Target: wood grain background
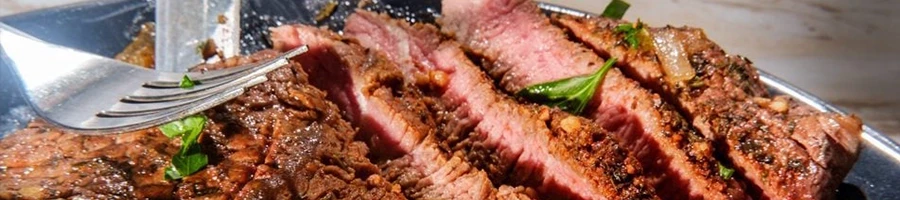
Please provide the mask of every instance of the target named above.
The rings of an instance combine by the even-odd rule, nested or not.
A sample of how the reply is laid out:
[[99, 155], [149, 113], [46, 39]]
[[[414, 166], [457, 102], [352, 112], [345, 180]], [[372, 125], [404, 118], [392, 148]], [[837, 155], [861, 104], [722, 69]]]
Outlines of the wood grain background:
[[[900, 12], [895, 11], [900, 7], [900, 1], [888, 0], [656, 0], [627, 0], [633, 5], [624, 18], [631, 20], [640, 19], [654, 26], [672, 25], [679, 26], [686, 25], [704, 28], [707, 34], [730, 53], [747, 56], [761, 69], [774, 74], [860, 117], [868, 124], [891, 137], [896, 141], [900, 141]], [[0, 0], [0, 16], [81, 1], [77, 0]], [[582, 10], [598, 13], [606, 6], [608, 0], [544, 0], [544, 1]]]

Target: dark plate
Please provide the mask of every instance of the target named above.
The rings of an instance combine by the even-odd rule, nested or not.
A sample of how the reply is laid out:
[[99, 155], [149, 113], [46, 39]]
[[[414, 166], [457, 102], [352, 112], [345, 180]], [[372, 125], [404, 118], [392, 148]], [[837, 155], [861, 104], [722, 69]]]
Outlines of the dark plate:
[[[47, 41], [58, 44], [109, 57], [113, 56], [125, 47], [144, 22], [153, 21], [154, 15], [153, 1], [139, 0], [103, 0], [41, 10], [0, 18], [1, 21]], [[268, 28], [282, 24], [293, 23], [324, 25], [340, 30], [343, 24], [343, 19], [357, 6], [357, 1], [339, 1], [339, 6], [329, 18], [317, 23], [314, 18], [320, 9], [329, 0], [244, 0], [242, 7], [242, 48], [245, 54], [269, 47], [266, 37]], [[875, 130], [865, 125], [863, 136], [863, 149], [859, 159], [839, 190], [837, 199], [855, 199], [867, 197], [871, 199], [900, 199], [900, 147], [889, 139]], [[23, 100], [14, 76], [5, 63], [0, 62], [0, 126], [0, 139], [5, 134], [22, 127], [31, 119], [31, 113]], [[432, 22], [440, 9], [440, 0], [377, 0], [366, 8], [390, 13], [392, 16], [418, 22]], [[765, 72], [761, 72], [761, 79], [775, 93], [789, 95], [822, 111], [835, 112], [842, 112], [829, 104]], [[548, 12], [555, 12], [585, 16], [584, 12], [547, 4], [541, 6]]]

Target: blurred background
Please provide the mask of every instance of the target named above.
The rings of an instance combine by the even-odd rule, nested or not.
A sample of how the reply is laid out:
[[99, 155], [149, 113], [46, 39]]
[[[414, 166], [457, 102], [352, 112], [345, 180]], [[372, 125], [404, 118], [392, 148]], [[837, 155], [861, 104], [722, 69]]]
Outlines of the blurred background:
[[[705, 29], [708, 36], [719, 44], [729, 53], [743, 55], [751, 59], [757, 67], [771, 73], [832, 103], [851, 113], [858, 115], [868, 124], [891, 137], [896, 141], [900, 141], [900, 12], [895, 11], [900, 7], [900, 1], [890, 0], [666, 0], [626, 0], [633, 5], [624, 18], [630, 20], [640, 19], [653, 26], [673, 25], [678, 26], [688, 25]], [[80, 0], [0, 0], [0, 16], [84, 1]], [[598, 13], [606, 6], [608, 0], [541, 0], [573, 8]]]

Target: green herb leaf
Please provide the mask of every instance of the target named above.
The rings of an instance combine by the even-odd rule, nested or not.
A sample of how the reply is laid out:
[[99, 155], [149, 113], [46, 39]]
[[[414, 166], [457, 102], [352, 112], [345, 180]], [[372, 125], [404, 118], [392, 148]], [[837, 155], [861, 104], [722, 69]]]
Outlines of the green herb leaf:
[[179, 172], [172, 166], [170, 167], [166, 168], [164, 178], [167, 180], [174, 180], [183, 178]]
[[630, 48], [635, 49], [640, 47], [642, 41], [646, 41], [649, 40], [649, 34], [646, 30], [646, 25], [639, 20], [637, 23], [631, 24], [621, 24], [616, 27], [615, 32], [618, 33], [624, 34], [624, 40], [628, 43]]
[[173, 157], [172, 162], [173, 166], [180, 175], [188, 175], [192, 174], [207, 165], [208, 159], [207, 155], [201, 152], [199, 146], [192, 146], [187, 153], [177, 155]]
[[605, 75], [612, 67], [616, 61], [616, 58], [611, 58], [599, 69], [594, 73], [590, 75], [573, 77], [534, 85], [527, 87], [517, 92], [517, 95], [542, 104], [554, 107], [558, 107], [561, 109], [574, 114], [580, 114], [593, 96], [599, 84], [603, 79]]
[[185, 128], [186, 132], [182, 136], [182, 143], [181, 154], [186, 154], [187, 150], [189, 150], [196, 142], [205, 125], [207, 118], [203, 115], [193, 115], [181, 120]]
[[181, 136], [182, 142], [182, 146], [178, 153], [174, 155], [171, 162], [172, 166], [166, 170], [165, 177], [168, 180], [178, 179], [191, 174], [197, 171], [206, 165], [208, 160], [207, 155], [202, 153], [200, 147], [195, 145], [206, 123], [207, 119], [204, 115], [193, 115], [177, 121], [174, 121], [159, 127], [162, 133], [170, 138]]
[[724, 179], [730, 179], [735, 171], [734, 169], [729, 168], [725, 166], [720, 163], [717, 163], [719, 171], [719, 175]]
[[172, 162], [172, 166], [166, 169], [165, 174], [165, 179], [170, 180], [180, 179], [187, 175], [193, 174], [201, 169], [208, 164], [208, 156], [200, 151], [199, 146], [195, 146], [190, 149], [188, 154], [180, 154], [173, 156]]
[[158, 128], [164, 135], [171, 139], [172, 138], [179, 136], [186, 132], [187, 132], [182, 121], [180, 120], [176, 121], [170, 122], [159, 127]]
[[607, 6], [603, 12], [601, 16], [604, 17], [615, 19], [621, 19], [630, 6], [631, 5], [622, 0], [612, 0]]
[[195, 86], [196, 82], [190, 79], [190, 77], [186, 75], [184, 75], [182, 80], [180, 81], [179, 86], [180, 88], [187, 89], [191, 89]]
[[204, 115], [193, 115], [180, 120], [173, 121], [158, 127], [161, 132], [168, 137], [171, 138], [184, 135], [186, 133], [191, 133], [198, 134], [203, 128], [207, 119]]

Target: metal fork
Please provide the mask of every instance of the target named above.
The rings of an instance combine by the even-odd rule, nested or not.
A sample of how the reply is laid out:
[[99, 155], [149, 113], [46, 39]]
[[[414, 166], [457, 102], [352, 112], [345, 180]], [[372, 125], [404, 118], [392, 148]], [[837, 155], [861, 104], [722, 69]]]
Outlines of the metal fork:
[[[205, 72], [171, 73], [156, 71], [73, 49], [44, 42], [5, 24], [0, 23], [0, 60], [6, 62], [10, 69], [20, 77], [19, 85], [31, 106], [39, 116], [51, 123], [78, 133], [99, 135], [128, 131], [150, 127], [187, 116], [210, 108], [240, 95], [245, 88], [267, 80], [265, 74], [287, 64], [287, 60], [308, 50], [305, 46], [286, 52], [274, 58], [242, 66], [221, 70]], [[184, 89], [177, 86], [186, 74], [197, 83], [192, 89]]]

